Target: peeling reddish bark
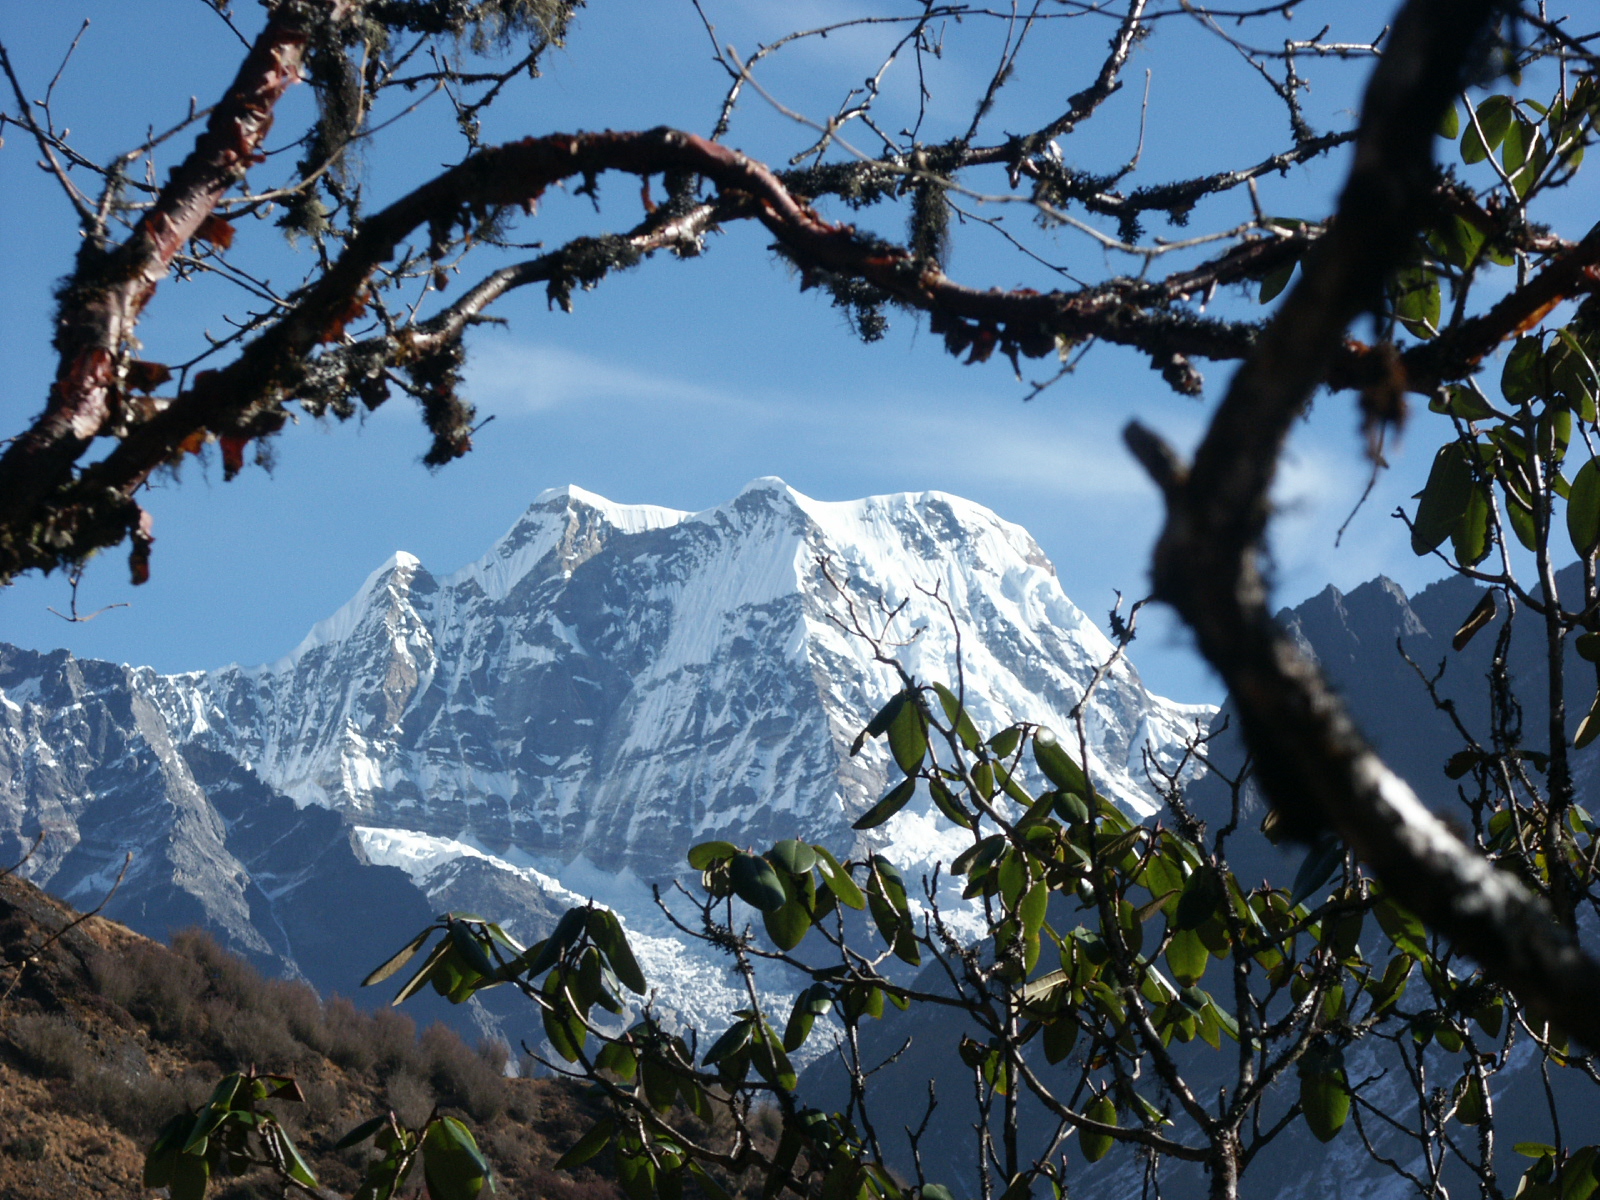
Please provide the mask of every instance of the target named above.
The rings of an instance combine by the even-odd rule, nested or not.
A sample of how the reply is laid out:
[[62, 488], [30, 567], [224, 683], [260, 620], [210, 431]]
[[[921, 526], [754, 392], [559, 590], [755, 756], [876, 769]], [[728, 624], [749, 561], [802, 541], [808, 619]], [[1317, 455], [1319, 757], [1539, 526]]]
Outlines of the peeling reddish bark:
[[0, 516], [10, 525], [49, 489], [59, 487], [72, 464], [113, 416], [120, 399], [119, 374], [122, 356], [142, 313], [178, 251], [211, 219], [218, 200], [245, 176], [270, 128], [276, 103], [296, 81], [314, 23], [340, 18], [345, 0], [331, 0], [325, 4], [287, 3], [276, 8], [194, 146], [126, 240], [95, 261], [92, 249], [83, 256], [59, 314], [56, 341], [60, 364], [46, 410], [0, 459]]

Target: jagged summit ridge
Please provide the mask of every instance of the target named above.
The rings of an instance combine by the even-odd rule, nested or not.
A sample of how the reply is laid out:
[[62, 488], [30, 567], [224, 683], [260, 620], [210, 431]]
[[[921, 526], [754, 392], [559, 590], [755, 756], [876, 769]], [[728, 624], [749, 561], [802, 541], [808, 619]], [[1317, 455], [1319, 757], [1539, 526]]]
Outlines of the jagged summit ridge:
[[[583, 853], [601, 864], [659, 874], [673, 870], [690, 843], [712, 831], [753, 841], [795, 833], [849, 843], [849, 822], [875, 800], [887, 766], [881, 749], [850, 759], [848, 742], [899, 682], [851, 627], [880, 629], [889, 610], [899, 614], [881, 633], [917, 677], [956, 679], [956, 620], [975, 717], [996, 726], [1021, 718], [1067, 725], [1069, 712], [1111, 644], [1064, 594], [1048, 561], [1028, 533], [977, 504], [934, 491], [834, 502], [817, 501], [771, 477], [755, 480], [726, 503], [697, 513], [613, 502], [571, 486], [543, 492], [481, 560], [438, 579], [411, 555], [397, 554], [289, 657], [270, 667], [169, 680], [162, 701], [172, 717], [300, 802], [332, 807], [357, 822], [516, 848], [555, 867]], [[1169, 747], [1209, 712], [1150, 697], [1130, 666], [1119, 664], [1087, 709], [1093, 760], [1105, 791], [1145, 812], [1141, 751]]]

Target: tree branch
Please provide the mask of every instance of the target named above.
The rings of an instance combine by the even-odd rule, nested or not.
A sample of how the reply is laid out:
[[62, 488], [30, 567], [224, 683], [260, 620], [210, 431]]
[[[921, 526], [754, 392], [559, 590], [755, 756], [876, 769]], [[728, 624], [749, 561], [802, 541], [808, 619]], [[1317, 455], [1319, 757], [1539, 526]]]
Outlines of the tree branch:
[[1425, 216], [1431, 191], [1433, 131], [1464, 74], [1472, 48], [1499, 6], [1491, 0], [1409, 0], [1366, 93], [1355, 162], [1330, 232], [1312, 252], [1303, 277], [1236, 376], [1187, 472], [1143, 427], [1129, 426], [1128, 445], [1164, 486], [1169, 516], [1152, 565], [1155, 590], [1193, 626], [1201, 649], [1228, 685], [1266, 792], [1288, 825], [1301, 835], [1331, 827], [1369, 864], [1392, 895], [1471, 956], [1536, 1013], [1592, 1046], [1600, 1046], [1600, 1011], [1594, 1008], [1600, 970], [1527, 888], [1464, 846], [1373, 752], [1320, 674], [1271, 620], [1258, 558], [1270, 510], [1269, 491], [1287, 432], [1338, 359], [1346, 325], [1378, 301], [1384, 280], [1399, 264], [1408, 238]]
[[225, 192], [243, 178], [271, 126], [276, 103], [298, 78], [313, 28], [320, 22], [341, 19], [346, 0], [278, 4], [241, 66], [224, 99], [213, 109], [204, 132], [124, 243], [108, 250], [95, 238], [86, 238], [73, 275], [61, 296], [55, 344], [59, 357], [57, 374], [45, 412], [0, 456], [0, 544], [14, 540], [17, 521], [48, 492], [60, 487], [64, 475], [113, 416], [119, 404], [120, 361], [148, 301], [179, 251], [201, 228]]

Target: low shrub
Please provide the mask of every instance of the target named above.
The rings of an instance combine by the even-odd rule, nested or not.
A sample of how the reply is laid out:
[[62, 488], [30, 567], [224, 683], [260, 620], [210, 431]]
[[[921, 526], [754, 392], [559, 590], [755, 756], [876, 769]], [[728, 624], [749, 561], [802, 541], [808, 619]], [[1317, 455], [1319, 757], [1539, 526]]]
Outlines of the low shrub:
[[26, 1063], [38, 1072], [49, 1077], [75, 1080], [87, 1074], [99, 1064], [99, 1053], [87, 1037], [67, 1018], [55, 1013], [28, 1013], [14, 1018], [8, 1023], [7, 1032], [11, 1042]]

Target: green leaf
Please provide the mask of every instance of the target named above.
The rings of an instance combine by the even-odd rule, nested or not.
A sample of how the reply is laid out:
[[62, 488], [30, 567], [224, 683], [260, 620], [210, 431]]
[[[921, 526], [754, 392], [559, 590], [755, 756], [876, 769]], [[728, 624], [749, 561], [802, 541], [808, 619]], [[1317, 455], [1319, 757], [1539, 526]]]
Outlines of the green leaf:
[[1408, 331], [1417, 337], [1426, 339], [1437, 335], [1439, 327], [1442, 301], [1439, 277], [1426, 267], [1417, 266], [1404, 269], [1397, 273], [1393, 287], [1395, 314]]
[[887, 729], [891, 753], [900, 769], [909, 776], [920, 769], [928, 748], [926, 718], [919, 703], [913, 697], [902, 706]]
[[586, 1040], [587, 1030], [575, 1014], [558, 1009], [542, 1009], [541, 1015], [543, 1027], [553, 1049], [566, 1061], [573, 1062], [578, 1060], [580, 1051]]
[[531, 977], [540, 975], [552, 968], [577, 940], [587, 923], [586, 907], [570, 908], [560, 919], [549, 937], [528, 950], [524, 957], [526, 964], [525, 971]]
[[903, 808], [910, 800], [914, 794], [917, 780], [915, 776], [908, 775], [880, 799], [880, 801], [854, 822], [852, 828], [858, 830], [864, 830], [874, 828], [884, 823]]
[[1456, 1117], [1463, 1125], [1475, 1126], [1481, 1124], [1487, 1114], [1484, 1094], [1480, 1080], [1474, 1075], [1469, 1075], [1463, 1079], [1458, 1087], [1457, 1098]]
[[778, 949], [788, 951], [799, 945], [811, 928], [812, 920], [799, 900], [791, 899], [778, 908], [763, 913], [763, 923], [768, 935]]
[[1438, 136], [1452, 141], [1456, 139], [1460, 132], [1461, 121], [1458, 109], [1452, 104], [1446, 111], [1441, 121], [1438, 131]]
[[290, 1178], [308, 1189], [315, 1189], [318, 1185], [316, 1177], [287, 1134], [279, 1125], [273, 1123], [266, 1126], [265, 1133], [274, 1139], [281, 1158]]
[[435, 1119], [429, 1127], [422, 1141], [424, 1177], [431, 1200], [475, 1200], [489, 1179], [490, 1169], [471, 1133], [461, 1121], [448, 1117]]
[[244, 1081], [243, 1074], [231, 1073], [217, 1083], [207, 1103], [207, 1107], [216, 1112], [224, 1113], [236, 1106], [235, 1101], [239, 1096], [239, 1090]]
[[617, 1180], [630, 1200], [656, 1200], [655, 1195], [657, 1173], [654, 1165], [647, 1155], [619, 1155], [616, 1161]]
[[430, 925], [392, 957], [365, 977], [360, 986], [369, 986], [382, 982], [394, 974], [411, 959], [438, 926]]
[[869, 864], [874, 876], [881, 886], [882, 893], [889, 901], [896, 911], [906, 916], [909, 912], [903, 875], [897, 867], [881, 855], [874, 854], [870, 857]]
[[1192, 929], [1180, 929], [1173, 932], [1167, 946], [1166, 961], [1174, 976], [1181, 985], [1196, 985], [1203, 976], [1209, 962], [1210, 954], [1197, 932]]
[[1369, 980], [1367, 987], [1373, 996], [1374, 1012], [1380, 1012], [1396, 1003], [1405, 991], [1409, 975], [1415, 961], [1409, 954], [1401, 953], [1392, 958], [1387, 965], [1382, 976], [1375, 980]]
[[792, 875], [800, 876], [810, 872], [816, 865], [818, 857], [814, 847], [795, 839], [785, 839], [774, 844], [769, 860]]
[[1596, 698], [1574, 734], [1573, 743], [1575, 749], [1583, 749], [1593, 742], [1600, 733], [1600, 694]]
[[598, 1154], [610, 1143], [615, 1127], [615, 1123], [612, 1117], [602, 1117], [570, 1149], [555, 1161], [554, 1170], [570, 1170], [587, 1162]]
[[1298, 259], [1291, 259], [1275, 268], [1262, 278], [1259, 293], [1259, 303], [1265, 304], [1276, 298], [1288, 285], [1298, 264]]
[[1533, 513], [1514, 491], [1507, 491], [1506, 498], [1505, 512], [1514, 534], [1525, 549], [1537, 554], [1537, 529]]
[[730, 869], [730, 879], [736, 894], [747, 903], [764, 912], [774, 911], [786, 903], [787, 898], [778, 875], [765, 859], [746, 852], [739, 852], [734, 856]]
[[1452, 534], [1452, 546], [1458, 563], [1464, 567], [1471, 567], [1482, 561], [1491, 550], [1490, 504], [1486, 487], [1475, 484], [1469, 492], [1467, 508]]
[[728, 1194], [703, 1165], [696, 1160], [691, 1158], [686, 1163], [686, 1168], [694, 1177], [696, 1182], [708, 1200], [731, 1200]]
[[1501, 375], [1501, 391], [1508, 403], [1519, 406], [1530, 403], [1541, 397], [1544, 391], [1542, 338], [1529, 334], [1519, 338], [1508, 355]]
[[158, 1188], [167, 1186], [171, 1179], [182, 1147], [187, 1140], [197, 1118], [193, 1113], [185, 1112], [172, 1116], [161, 1129], [146, 1155], [143, 1171], [143, 1183], [146, 1188]]
[[608, 963], [620, 982], [637, 994], [644, 995], [647, 990], [647, 982], [627, 940], [619, 919], [611, 910], [596, 907], [590, 910], [587, 927], [590, 938], [605, 956]]
[[1325, 837], [1308, 852], [1296, 876], [1291, 893], [1290, 905], [1298, 905], [1320, 890], [1342, 863], [1345, 857], [1345, 848], [1337, 838]]
[[697, 870], [705, 870], [713, 864], [733, 857], [738, 851], [738, 847], [727, 841], [715, 840], [696, 845], [688, 852], [687, 861], [690, 867]]
[[981, 739], [975, 726], [956, 695], [945, 685], [935, 683], [933, 687], [940, 700], [947, 718], [962, 744], [969, 751], [976, 751]]
[[1460, 144], [1461, 159], [1465, 164], [1472, 165], [1485, 161], [1491, 151], [1499, 147], [1511, 124], [1513, 113], [1511, 98], [1505, 95], [1491, 95], [1476, 107], [1477, 124], [1470, 120], [1464, 121]]
[[633, 1051], [625, 1041], [619, 1039], [608, 1043], [595, 1055], [595, 1065], [598, 1069], [612, 1072], [626, 1082], [631, 1082], [636, 1076], [638, 1068], [638, 1061]]
[[1436, 395], [1429, 403], [1430, 411], [1457, 417], [1465, 421], [1483, 420], [1495, 417], [1494, 409], [1476, 388], [1462, 383], [1445, 388], [1442, 396]]
[[209, 1180], [211, 1169], [209, 1161], [202, 1156], [179, 1153], [174, 1163], [169, 1184], [169, 1194], [172, 1200], [202, 1200]]
[[1174, 924], [1179, 930], [1194, 930], [1209, 920], [1226, 898], [1225, 886], [1216, 868], [1208, 863], [1193, 871], [1186, 883], [1178, 901]]
[[1600, 373], [1580, 341], [1569, 326], [1557, 331], [1557, 340], [1547, 353], [1545, 363], [1552, 386], [1567, 404], [1568, 408], [1586, 422], [1596, 421], [1596, 396], [1600, 389]]
[[1519, 115], [1508, 129], [1503, 143], [1502, 162], [1518, 198], [1526, 198], [1549, 160], [1549, 149], [1542, 133], [1535, 125]]
[[1033, 744], [1035, 760], [1039, 768], [1057, 789], [1084, 797], [1089, 795], [1089, 786], [1086, 774], [1068, 753], [1053, 730], [1041, 726], [1034, 731]]
[[1580, 558], [1587, 558], [1600, 544], [1600, 459], [1591, 458], [1582, 465], [1573, 479], [1568, 500], [1566, 517], [1569, 536], [1575, 551]]
[[956, 1200], [949, 1188], [941, 1184], [925, 1184], [921, 1190], [922, 1200]]
[[816, 1019], [830, 1011], [834, 1005], [831, 989], [825, 984], [817, 983], [804, 990], [796, 999], [786, 1026], [783, 1041], [784, 1050], [792, 1052], [800, 1048], [808, 1037]]
[[389, 1125], [391, 1117], [386, 1113], [359, 1124], [336, 1142], [334, 1146], [334, 1150], [342, 1150], [358, 1144], [373, 1136], [381, 1129]]
[[1575, 642], [1575, 648], [1579, 656], [1590, 662], [1600, 662], [1600, 633], [1586, 633], [1579, 636]]
[[942, 779], [935, 776], [929, 780], [929, 790], [931, 799], [942, 814], [953, 823], [970, 831], [976, 827], [974, 819], [964, 808]]
[[1536, 1159], [1555, 1156], [1556, 1147], [1548, 1144], [1528, 1141], [1515, 1144], [1513, 1148], [1514, 1152], [1525, 1157]]
[[1057, 791], [1051, 793], [1054, 811], [1060, 819], [1070, 824], [1082, 824], [1090, 819], [1089, 809], [1082, 796], [1068, 791]]
[[1351, 1101], [1343, 1068], [1331, 1071], [1302, 1072], [1300, 1079], [1300, 1100], [1307, 1125], [1320, 1142], [1327, 1143], [1337, 1135], [1348, 1119]]
[[724, 1061], [745, 1048], [749, 1041], [754, 1023], [748, 1018], [737, 1021], [719, 1036], [705, 1052], [702, 1059], [703, 1066], [712, 1066]]
[[1428, 957], [1425, 928], [1419, 918], [1386, 896], [1382, 896], [1374, 906], [1373, 912], [1380, 926], [1396, 947], [1416, 960]]
[[858, 911], [866, 907], [866, 899], [848, 871], [844, 868], [830, 851], [820, 846], [813, 846], [823, 864], [823, 871], [829, 887], [840, 903]]
[[1001, 834], [993, 834], [980, 840], [956, 857], [949, 868], [953, 875], [963, 875], [974, 870], [982, 870], [988, 867], [1006, 847], [1006, 837]]
[[[1085, 1159], [1092, 1163], [1104, 1158], [1113, 1146], [1115, 1138], [1110, 1134], [1081, 1129], [1079, 1133], [1080, 1149]], [[1107, 1096], [1100, 1096], [1085, 1109], [1085, 1116], [1103, 1125], [1117, 1126], [1117, 1114], [1114, 1102]]]
[[798, 1078], [776, 1034], [763, 1023], [751, 1034], [751, 1062], [761, 1076], [776, 1088], [791, 1092], [798, 1086]]
[[990, 739], [988, 744], [992, 753], [996, 759], [1001, 760], [1008, 759], [1015, 750], [1021, 739], [1023, 731], [1022, 726], [1012, 725], [1003, 730]]
[[468, 966], [484, 977], [494, 977], [499, 969], [477, 938], [473, 936], [467, 926], [457, 921], [449, 925], [449, 937]]
[[865, 737], [876, 737], [884, 734], [897, 717], [910, 696], [910, 692], [902, 691], [891, 698], [870, 720], [863, 732]]
[[1069, 1056], [1076, 1043], [1079, 1032], [1079, 1027], [1075, 1019], [1069, 1014], [1063, 1013], [1052, 1023], [1044, 1027], [1042, 1040], [1044, 1053], [1047, 1061], [1053, 1065], [1058, 1064]]
[[1037, 938], [1045, 919], [1050, 891], [1046, 883], [1042, 880], [1032, 886], [1022, 898], [1017, 909], [1025, 937]]
[[1441, 448], [1436, 454], [1428, 480], [1422, 492], [1411, 534], [1411, 543], [1414, 554], [1423, 555], [1431, 552], [1453, 533], [1466, 513], [1474, 491], [1474, 478], [1462, 445], [1453, 442]]

